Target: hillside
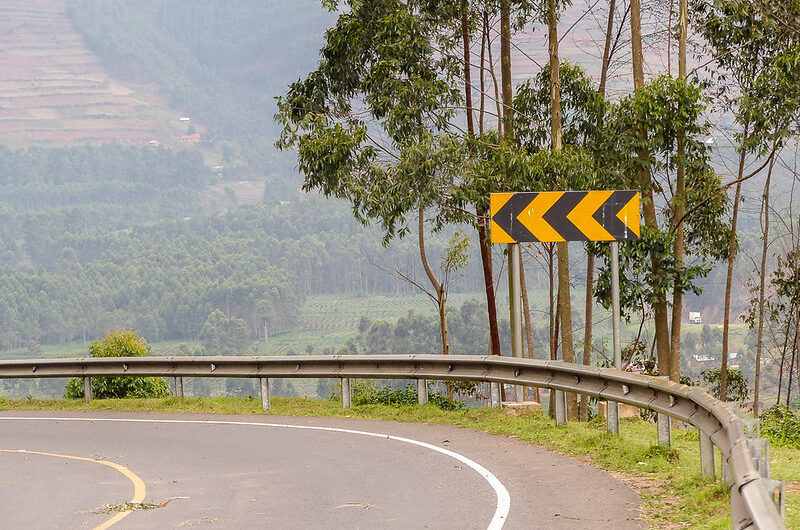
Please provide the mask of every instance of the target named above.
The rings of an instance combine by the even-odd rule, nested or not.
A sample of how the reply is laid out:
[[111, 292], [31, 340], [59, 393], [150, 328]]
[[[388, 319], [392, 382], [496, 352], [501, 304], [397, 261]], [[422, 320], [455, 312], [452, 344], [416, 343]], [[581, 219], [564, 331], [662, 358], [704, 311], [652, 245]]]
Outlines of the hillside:
[[33, 145], [58, 146], [115, 141], [127, 145], [143, 144], [156, 139], [167, 144], [178, 144], [180, 135], [185, 134], [185, 126], [154, 89], [118, 81], [107, 74], [101, 59], [88, 48], [69, 17], [64, 2], [48, 0], [29, 0], [24, 3], [2, 0], [0, 6], [0, 69], [3, 73], [0, 83], [0, 143], [14, 147]]

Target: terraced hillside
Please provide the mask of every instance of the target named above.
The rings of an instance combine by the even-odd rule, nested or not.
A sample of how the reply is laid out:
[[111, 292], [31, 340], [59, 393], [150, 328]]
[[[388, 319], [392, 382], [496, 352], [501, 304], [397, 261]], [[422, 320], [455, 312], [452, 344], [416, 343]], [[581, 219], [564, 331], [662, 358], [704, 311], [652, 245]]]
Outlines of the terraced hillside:
[[185, 133], [185, 127], [152, 88], [126, 86], [113, 80], [105, 73], [100, 59], [88, 49], [67, 15], [64, 3], [58, 0], [0, 0], [0, 142], [13, 146], [41, 145], [55, 146], [116, 141], [123, 144], [141, 144], [155, 139], [168, 144], [178, 143], [179, 136]]

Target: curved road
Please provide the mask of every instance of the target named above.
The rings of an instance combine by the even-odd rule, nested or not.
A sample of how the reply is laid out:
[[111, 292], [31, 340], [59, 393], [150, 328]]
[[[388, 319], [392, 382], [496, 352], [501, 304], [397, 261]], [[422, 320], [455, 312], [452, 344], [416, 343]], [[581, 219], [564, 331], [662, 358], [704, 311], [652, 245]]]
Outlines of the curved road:
[[[637, 517], [640, 500], [631, 490], [606, 473], [509, 438], [452, 427], [332, 418], [104, 413], [100, 412], [0, 412], [0, 525], [7, 528], [441, 528], [595, 528], [600, 524], [623, 528], [643, 528]], [[105, 507], [143, 498], [146, 503], [164, 506], [130, 512], [99, 513]]]

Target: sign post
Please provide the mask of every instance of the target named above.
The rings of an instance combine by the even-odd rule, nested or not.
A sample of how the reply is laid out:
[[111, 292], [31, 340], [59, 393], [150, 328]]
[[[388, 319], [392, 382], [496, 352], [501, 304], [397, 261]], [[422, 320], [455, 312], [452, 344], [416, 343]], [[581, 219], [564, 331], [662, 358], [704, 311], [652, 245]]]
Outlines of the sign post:
[[[522, 333], [522, 317], [521, 278], [520, 270], [521, 264], [521, 253], [519, 243], [508, 244], [508, 254], [510, 278], [509, 286], [510, 290], [511, 321], [512, 355], [514, 357], [523, 358]], [[524, 390], [521, 385], [516, 385], [515, 390], [515, 396], [518, 403], [524, 401], [523, 394]]]
[[[522, 338], [519, 294], [520, 290], [520, 257], [518, 242], [610, 241], [611, 245], [612, 297], [612, 330], [615, 368], [621, 369], [621, 347], [619, 325], [620, 316], [618, 240], [640, 239], [639, 193], [634, 190], [601, 190], [597, 191], [519, 192], [491, 193], [491, 242], [508, 244], [510, 276], [510, 300], [512, 311], [512, 354], [521, 356], [521, 344]], [[619, 424], [617, 402], [608, 402], [608, 432], [618, 432]], [[555, 391], [557, 409], [563, 408], [564, 399], [563, 392]], [[566, 423], [566, 411], [557, 414], [557, 424]]]
[[[611, 255], [612, 297], [612, 337], [614, 368], [619, 370], [622, 366], [621, 355], [620, 322], [619, 277], [619, 245], [618, 241], [612, 241], [610, 245]], [[610, 433], [619, 433], [619, 405], [617, 402], [607, 401], [607, 431]]]

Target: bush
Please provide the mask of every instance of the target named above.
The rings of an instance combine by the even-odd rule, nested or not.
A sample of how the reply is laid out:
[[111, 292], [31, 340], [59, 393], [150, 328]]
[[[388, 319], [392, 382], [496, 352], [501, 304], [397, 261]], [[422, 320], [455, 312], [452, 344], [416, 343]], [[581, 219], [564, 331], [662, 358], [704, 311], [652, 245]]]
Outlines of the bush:
[[[170, 394], [169, 386], [165, 378], [120, 377], [93, 377], [92, 382], [92, 394], [94, 398], [150, 398], [165, 397]], [[134, 331], [126, 330], [115, 330], [110, 332], [104, 337], [91, 343], [89, 347], [89, 352], [92, 357], [142, 357], [148, 355], [148, 347], [145, 340]], [[83, 381], [79, 379], [72, 379], [67, 382], [64, 397], [70, 399], [79, 399], [84, 397]]]
[[776, 405], [762, 412], [760, 417], [761, 431], [761, 435], [770, 439], [774, 445], [800, 449], [800, 411], [793, 410], [783, 405]]
[[[749, 394], [749, 390], [747, 386], [747, 381], [740, 369], [729, 369], [727, 375], [727, 387], [726, 391], [727, 397], [726, 401], [743, 404], [747, 401]], [[700, 385], [710, 387], [712, 393], [717, 399], [721, 399], [720, 395], [721, 387], [721, 370], [717, 368], [704, 370], [701, 374], [700, 379]]]
[[[354, 383], [352, 390], [352, 402], [353, 406], [379, 404], [399, 407], [400, 406], [414, 405], [418, 403], [417, 387], [415, 383], [408, 383], [404, 388], [398, 388], [387, 385], [380, 385], [369, 381], [359, 380]], [[430, 390], [433, 383], [429, 382], [428, 400], [442, 410], [459, 410], [464, 408], [464, 401], [452, 400], [437, 391]]]

